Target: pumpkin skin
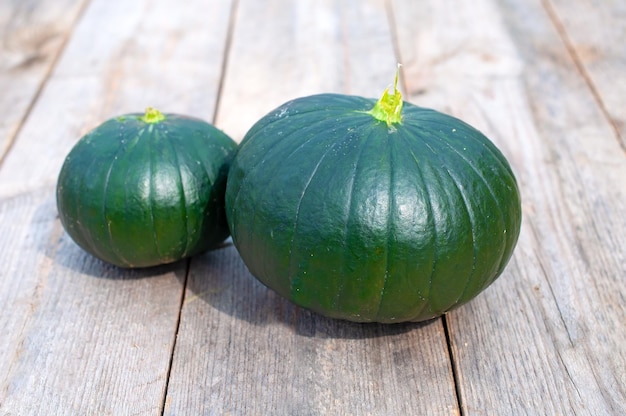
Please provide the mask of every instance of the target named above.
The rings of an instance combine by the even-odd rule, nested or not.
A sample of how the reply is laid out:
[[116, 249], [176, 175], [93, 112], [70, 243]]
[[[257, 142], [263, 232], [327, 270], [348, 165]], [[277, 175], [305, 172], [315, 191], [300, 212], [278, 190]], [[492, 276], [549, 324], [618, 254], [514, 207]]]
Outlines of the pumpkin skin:
[[361, 322], [427, 321], [467, 302], [491, 284], [502, 272], [511, 256], [519, 235], [521, 219], [521, 201], [515, 177], [506, 159], [493, 143], [477, 130], [456, 118], [404, 102], [401, 123], [389, 124], [374, 118], [370, 112], [377, 100], [354, 96], [322, 94], [297, 99], [286, 103], [259, 120], [244, 137], [230, 170], [226, 193], [226, 212], [233, 241], [251, 273], [267, 286], [296, 304], [329, 317]]
[[81, 138], [66, 157], [57, 182], [57, 207], [62, 224], [72, 239], [87, 252], [105, 261], [121, 267], [144, 267], [170, 263], [206, 250], [223, 241], [229, 234], [224, 211], [224, 196], [228, 168], [236, 150], [236, 143], [221, 131], [202, 120], [175, 114], [162, 114], [155, 110], [150, 114], [129, 114], [108, 120]]

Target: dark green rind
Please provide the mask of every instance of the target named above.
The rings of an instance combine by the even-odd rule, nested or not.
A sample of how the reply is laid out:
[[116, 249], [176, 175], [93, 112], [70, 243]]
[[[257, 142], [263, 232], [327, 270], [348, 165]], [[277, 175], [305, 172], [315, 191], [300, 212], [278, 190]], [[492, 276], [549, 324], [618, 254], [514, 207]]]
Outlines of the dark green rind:
[[519, 234], [521, 218], [521, 202], [515, 178], [505, 157], [484, 135], [458, 119], [405, 103], [402, 124], [391, 129], [365, 112], [372, 108], [376, 100], [340, 95], [325, 94], [298, 99], [285, 104], [256, 123], [244, 138], [230, 171], [226, 194], [226, 211], [233, 240], [248, 268], [261, 282], [297, 304], [327, 316], [361, 322], [392, 322], [428, 320], [472, 299], [500, 275], [511, 256]]
[[57, 186], [57, 206], [62, 224], [72, 239], [86, 251], [103, 260], [121, 267], [144, 267], [173, 262], [206, 250], [216, 245], [229, 236], [224, 209], [224, 197], [228, 169], [237, 147], [235, 142], [210, 124], [198, 119], [166, 113], [166, 119], [157, 123], [147, 123], [140, 120], [141, 114], [130, 114], [107, 121], [83, 137], [67, 156], [59, 176]]

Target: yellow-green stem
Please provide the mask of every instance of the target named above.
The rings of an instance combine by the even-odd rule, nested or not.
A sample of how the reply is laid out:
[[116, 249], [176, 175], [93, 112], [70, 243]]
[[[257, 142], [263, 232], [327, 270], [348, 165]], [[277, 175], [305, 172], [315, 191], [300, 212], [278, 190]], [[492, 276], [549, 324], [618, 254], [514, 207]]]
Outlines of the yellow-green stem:
[[158, 110], [152, 107], [148, 107], [145, 111], [145, 113], [140, 119], [146, 123], [152, 124], [155, 123], [165, 120], [165, 116]]
[[392, 124], [401, 123], [402, 119], [402, 109], [403, 103], [401, 94], [397, 87], [398, 82], [400, 65], [399, 64], [395, 76], [392, 93], [386, 88], [382, 96], [368, 113], [378, 120], [386, 122], [390, 128]]

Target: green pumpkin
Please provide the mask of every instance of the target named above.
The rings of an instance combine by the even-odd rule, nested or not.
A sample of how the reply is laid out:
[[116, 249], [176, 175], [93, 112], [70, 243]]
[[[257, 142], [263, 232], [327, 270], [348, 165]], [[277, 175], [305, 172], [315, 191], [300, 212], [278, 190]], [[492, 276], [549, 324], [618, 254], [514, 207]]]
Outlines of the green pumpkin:
[[466, 123], [436, 111], [404, 103], [395, 85], [392, 93], [387, 90], [379, 101], [355, 96], [328, 94], [310, 96], [287, 102], [258, 121], [244, 137], [230, 170], [226, 193], [226, 214], [234, 243], [251, 273], [267, 286], [296, 304], [329, 317], [361, 322], [388, 322], [421, 321], [436, 317], [467, 302], [492, 283], [502, 272], [511, 256], [520, 231], [521, 205], [516, 179], [506, 159], [490, 140]]
[[149, 108], [145, 114], [130, 114], [108, 120], [80, 139], [66, 158], [59, 176], [57, 186], [57, 207], [62, 224], [69, 235], [83, 249], [104, 261], [123, 267], [144, 267], [173, 262], [211, 248], [229, 236], [224, 210], [224, 195], [229, 165], [236, 150], [236, 143], [222, 132], [202, 120], [174, 114], [164, 114]]

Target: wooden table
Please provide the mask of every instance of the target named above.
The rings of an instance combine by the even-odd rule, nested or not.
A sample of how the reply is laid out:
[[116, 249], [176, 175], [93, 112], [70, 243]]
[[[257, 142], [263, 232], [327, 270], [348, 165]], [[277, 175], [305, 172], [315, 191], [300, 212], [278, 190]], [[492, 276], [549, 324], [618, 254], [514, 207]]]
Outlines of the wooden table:
[[[623, 0], [359, 0], [19, 0], [0, 0], [0, 353], [0, 415], [625, 415], [626, 409], [626, 6]], [[253, 280], [232, 245], [175, 264], [147, 270], [121, 270], [88, 256], [71, 241], [59, 222], [55, 202], [55, 182], [64, 157], [79, 137], [107, 118], [151, 106], [210, 120], [239, 142], [254, 121], [288, 99], [325, 91], [376, 97], [392, 82], [396, 62], [402, 62], [402, 89], [408, 101], [454, 114], [479, 128], [501, 148], [516, 172], [523, 197], [523, 223], [519, 244], [504, 274], [475, 300], [441, 318], [422, 324], [366, 325], [329, 320], [293, 306]]]

